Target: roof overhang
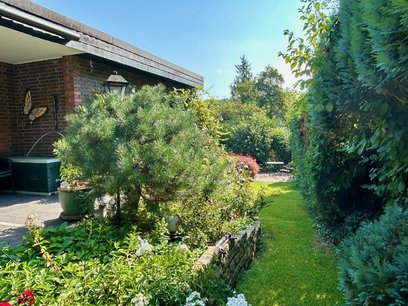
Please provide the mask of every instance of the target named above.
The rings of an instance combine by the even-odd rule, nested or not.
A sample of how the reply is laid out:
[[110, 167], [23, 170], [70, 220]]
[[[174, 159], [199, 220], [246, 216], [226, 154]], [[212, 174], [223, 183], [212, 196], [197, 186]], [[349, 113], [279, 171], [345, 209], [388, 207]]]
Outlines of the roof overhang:
[[[2, 18], [0, 20], [0, 38], [2, 42], [0, 50], [0, 61], [11, 64], [19, 64], [58, 58], [68, 55], [72, 55], [82, 53], [81, 51], [68, 47], [63, 44], [56, 42], [62, 40], [60, 37], [57, 37], [35, 29], [24, 26]], [[12, 29], [14, 27], [22, 28], [20, 30]], [[5, 22], [12, 27], [4, 26]]]
[[0, 0], [0, 37], [2, 44], [0, 51], [0, 61], [11, 63], [20, 63], [60, 57], [66, 55], [86, 53], [128, 66], [146, 73], [194, 87], [203, 86], [203, 77], [117, 39], [111, 36], [54, 12], [27, 0]]

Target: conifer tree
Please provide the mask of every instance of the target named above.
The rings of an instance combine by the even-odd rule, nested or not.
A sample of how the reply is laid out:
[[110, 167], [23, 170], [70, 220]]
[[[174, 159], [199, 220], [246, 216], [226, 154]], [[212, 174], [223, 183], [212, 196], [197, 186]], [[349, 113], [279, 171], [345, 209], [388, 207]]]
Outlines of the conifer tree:
[[236, 70], [236, 76], [232, 84], [231, 85], [231, 95], [233, 99], [240, 99], [241, 97], [241, 92], [243, 88], [245, 92], [246, 92], [254, 90], [249, 87], [255, 87], [250, 85], [252, 84], [253, 86], [253, 77], [251, 69], [251, 65], [245, 55], [243, 55], [240, 59], [240, 64], [236, 65], [235, 64]]

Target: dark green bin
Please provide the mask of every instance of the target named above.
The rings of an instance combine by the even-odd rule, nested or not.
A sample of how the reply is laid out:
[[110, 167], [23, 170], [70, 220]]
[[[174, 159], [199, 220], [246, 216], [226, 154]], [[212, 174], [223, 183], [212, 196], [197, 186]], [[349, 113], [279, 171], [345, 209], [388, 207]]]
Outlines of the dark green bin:
[[55, 193], [60, 183], [56, 181], [59, 177], [60, 162], [57, 158], [41, 157], [11, 157], [10, 159], [12, 163], [13, 173], [16, 191], [21, 193], [38, 194], [49, 195]]

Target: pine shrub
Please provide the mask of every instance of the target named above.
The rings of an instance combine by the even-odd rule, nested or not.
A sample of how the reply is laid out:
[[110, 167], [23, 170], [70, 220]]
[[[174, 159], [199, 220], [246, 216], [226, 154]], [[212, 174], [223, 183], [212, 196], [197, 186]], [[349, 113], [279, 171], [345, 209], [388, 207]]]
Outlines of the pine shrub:
[[408, 209], [400, 206], [391, 206], [386, 208], [385, 212], [378, 221], [367, 223], [360, 228], [356, 233], [356, 235], [349, 238], [344, 241], [339, 251], [339, 287], [344, 293], [346, 301], [348, 305], [406, 305], [408, 298]]

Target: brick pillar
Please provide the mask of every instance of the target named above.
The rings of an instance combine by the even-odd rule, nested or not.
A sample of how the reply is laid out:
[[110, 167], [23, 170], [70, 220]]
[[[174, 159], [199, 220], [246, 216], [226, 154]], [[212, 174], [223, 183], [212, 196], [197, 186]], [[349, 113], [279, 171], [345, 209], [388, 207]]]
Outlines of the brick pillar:
[[0, 155], [12, 155], [12, 135], [14, 124], [15, 117], [14, 92], [13, 84], [14, 82], [13, 66], [12, 65], [0, 62]]
[[78, 60], [76, 56], [64, 56], [63, 59], [64, 86], [64, 93], [66, 104], [66, 110], [67, 114], [71, 113], [75, 107], [81, 104], [81, 97], [80, 92], [76, 92], [75, 87], [75, 78], [77, 78], [79, 74], [79, 70], [78, 65], [79, 65]]

